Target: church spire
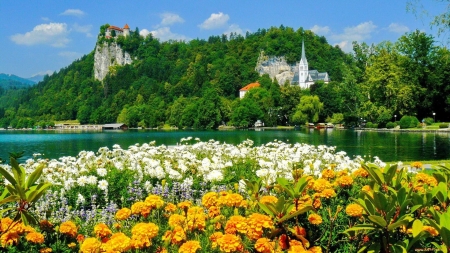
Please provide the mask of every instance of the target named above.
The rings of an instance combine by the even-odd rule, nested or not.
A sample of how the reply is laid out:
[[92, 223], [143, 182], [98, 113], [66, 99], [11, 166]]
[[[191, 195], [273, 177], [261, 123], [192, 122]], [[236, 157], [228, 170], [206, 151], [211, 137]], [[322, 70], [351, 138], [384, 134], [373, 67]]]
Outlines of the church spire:
[[305, 49], [304, 44], [304, 40], [302, 40], [302, 50], [301, 61], [306, 62]]

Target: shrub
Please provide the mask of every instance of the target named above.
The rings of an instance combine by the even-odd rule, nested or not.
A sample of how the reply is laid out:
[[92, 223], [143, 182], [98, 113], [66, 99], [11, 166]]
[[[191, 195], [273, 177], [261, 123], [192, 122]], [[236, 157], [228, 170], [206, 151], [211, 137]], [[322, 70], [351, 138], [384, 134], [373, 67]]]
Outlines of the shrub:
[[422, 119], [425, 121], [423, 122], [427, 124], [425, 125], [432, 125], [434, 122], [433, 118], [429, 117]]
[[386, 128], [391, 129], [396, 127], [398, 125], [394, 122], [389, 122], [386, 124]]
[[402, 129], [413, 128], [417, 127], [420, 122], [419, 121], [416, 116], [403, 116], [400, 121], [399, 124]]
[[442, 128], [440, 129], [444, 128], [448, 128], [449, 124], [447, 123], [441, 123], [439, 124], [439, 128]]
[[378, 124], [377, 123], [367, 122], [366, 124], [366, 128], [378, 128]]

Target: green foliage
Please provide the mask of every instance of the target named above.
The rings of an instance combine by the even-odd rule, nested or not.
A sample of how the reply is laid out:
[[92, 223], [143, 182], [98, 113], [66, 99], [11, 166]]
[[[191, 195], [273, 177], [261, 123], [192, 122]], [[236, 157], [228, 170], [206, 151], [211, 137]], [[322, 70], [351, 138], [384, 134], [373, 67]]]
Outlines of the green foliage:
[[441, 123], [440, 125], [439, 123], [439, 128], [443, 129], [444, 128], [449, 128], [449, 124], [447, 123]]
[[301, 125], [305, 124], [307, 122], [317, 122], [319, 119], [319, 114], [323, 108], [323, 104], [320, 100], [318, 96], [303, 96], [300, 98], [300, 102], [296, 108], [295, 112], [292, 118], [292, 122]]
[[419, 121], [416, 116], [404, 116], [400, 119], [399, 124], [402, 129], [413, 128], [417, 127], [420, 122]]
[[424, 123], [427, 125], [432, 125], [434, 123], [434, 119], [430, 117], [427, 117], [423, 119]]
[[378, 124], [377, 123], [367, 122], [365, 127], [368, 128], [378, 128]]
[[394, 122], [389, 122], [386, 124], [386, 128], [388, 129], [392, 129], [396, 127], [398, 125]]

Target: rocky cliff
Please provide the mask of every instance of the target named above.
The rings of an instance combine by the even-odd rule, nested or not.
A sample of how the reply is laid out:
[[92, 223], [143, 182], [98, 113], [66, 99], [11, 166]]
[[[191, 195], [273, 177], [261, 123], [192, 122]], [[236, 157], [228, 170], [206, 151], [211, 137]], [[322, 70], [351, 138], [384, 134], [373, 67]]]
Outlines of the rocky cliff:
[[103, 80], [108, 73], [111, 66], [115, 66], [119, 65], [122, 66], [126, 64], [131, 64], [132, 60], [129, 53], [125, 52], [121, 48], [117, 43], [114, 42], [109, 44], [105, 43], [99, 46], [98, 43], [95, 50], [94, 61], [94, 77], [98, 80]]
[[265, 74], [269, 74], [272, 79], [276, 78], [279, 84], [282, 85], [287, 81], [292, 82], [296, 71], [296, 67], [294, 64], [293, 66], [288, 64], [283, 56], [279, 57], [271, 56], [264, 55], [264, 51], [262, 51], [258, 59], [255, 70], [261, 75]]

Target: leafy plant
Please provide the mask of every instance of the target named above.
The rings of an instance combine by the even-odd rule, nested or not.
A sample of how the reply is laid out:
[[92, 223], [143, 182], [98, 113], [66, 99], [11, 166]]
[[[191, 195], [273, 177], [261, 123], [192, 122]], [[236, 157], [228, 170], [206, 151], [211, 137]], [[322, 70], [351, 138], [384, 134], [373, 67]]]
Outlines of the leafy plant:
[[43, 182], [36, 184], [42, 173], [44, 166], [39, 166], [27, 177], [24, 168], [20, 166], [16, 160], [17, 155], [11, 154], [10, 159], [12, 174], [11, 174], [2, 167], [0, 167], [0, 174], [10, 183], [5, 185], [5, 189], [3, 193], [0, 197], [0, 205], [3, 205], [11, 203], [16, 203], [16, 206], [10, 206], [1, 210], [0, 213], [3, 217], [3, 214], [8, 213], [12, 216], [14, 216], [14, 221], [22, 221], [26, 226], [30, 223], [35, 224], [37, 219], [28, 211], [39, 199], [52, 184]]

